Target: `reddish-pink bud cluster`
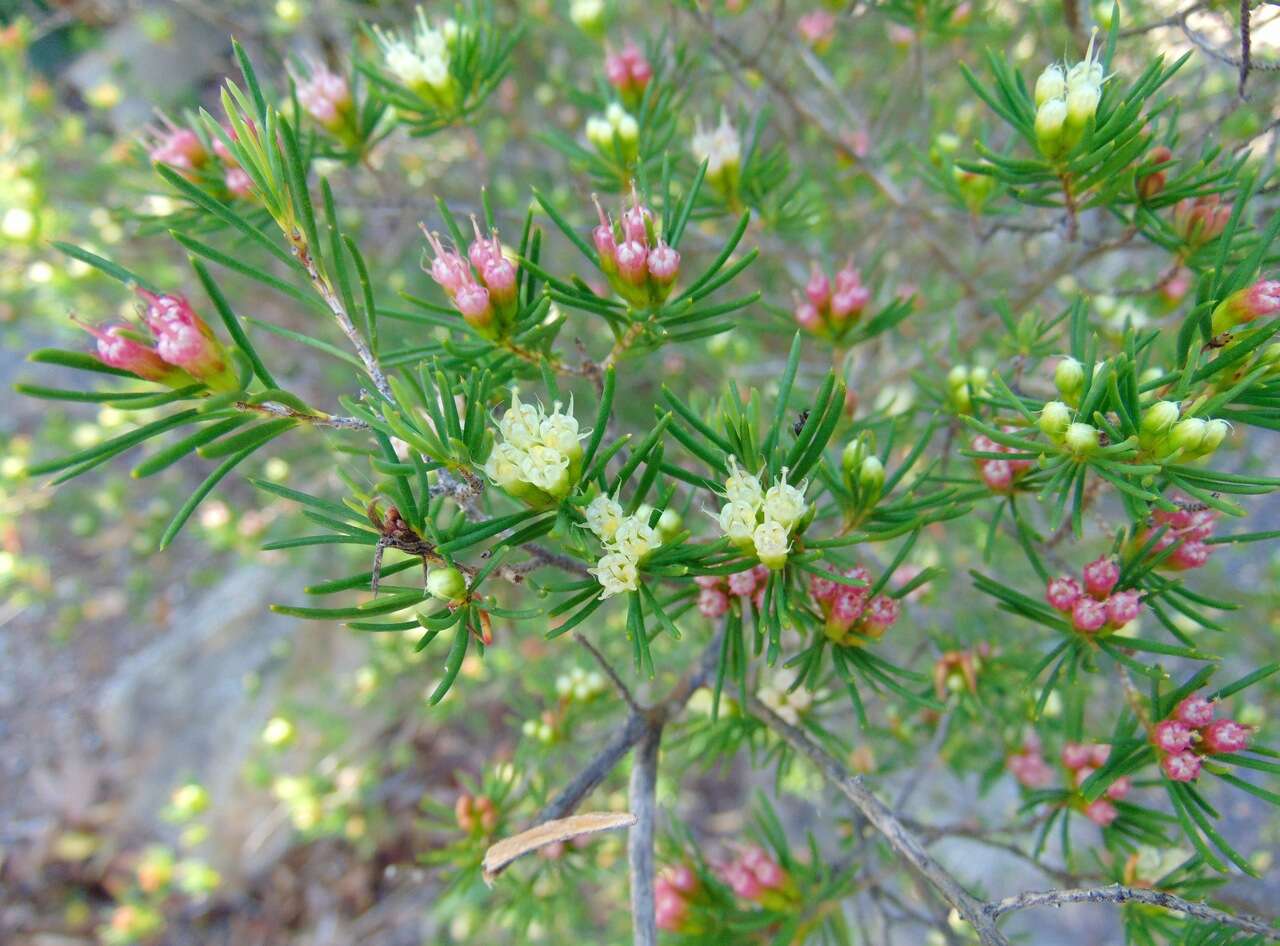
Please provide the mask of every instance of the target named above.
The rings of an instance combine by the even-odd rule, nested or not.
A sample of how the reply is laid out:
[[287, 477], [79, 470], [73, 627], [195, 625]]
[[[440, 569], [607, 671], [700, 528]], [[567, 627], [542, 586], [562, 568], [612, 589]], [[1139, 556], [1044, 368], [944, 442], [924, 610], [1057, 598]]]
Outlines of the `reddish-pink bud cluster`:
[[900, 617], [900, 604], [897, 599], [883, 594], [870, 596], [871, 577], [865, 566], [856, 566], [843, 572], [843, 577], [861, 582], [858, 587], [816, 575], [811, 578], [810, 587], [811, 596], [822, 610], [826, 619], [826, 632], [833, 640], [850, 645], [863, 645], [869, 640], [879, 639]]
[[194, 311], [184, 297], [153, 293], [139, 288], [138, 293], [146, 303], [142, 316], [156, 344], [154, 349], [129, 336], [126, 326], [112, 326], [102, 330], [77, 322], [97, 339], [98, 356], [104, 364], [131, 372], [141, 378], [176, 386], [199, 380], [213, 387], [231, 389], [233, 383], [224, 350], [209, 327]]
[[1260, 318], [1267, 318], [1280, 312], [1280, 280], [1259, 280], [1249, 286], [1231, 293], [1214, 310], [1211, 321], [1212, 330], [1215, 335], [1231, 330], [1240, 325], [1246, 325]]
[[309, 64], [310, 74], [297, 81], [298, 104], [319, 124], [332, 131], [338, 129], [343, 123], [352, 103], [352, 95], [346, 78], [332, 71], [325, 65], [317, 61]]
[[770, 891], [781, 890], [787, 883], [787, 874], [779, 863], [760, 847], [753, 846], [746, 849], [720, 870], [720, 876], [739, 898], [757, 903]]
[[763, 598], [769, 574], [769, 569], [761, 564], [727, 576], [699, 576], [694, 579], [700, 590], [698, 605], [700, 613], [709, 618], [721, 617], [728, 611], [733, 596], [751, 602], [757, 609], [763, 606]]
[[634, 42], [628, 40], [620, 51], [607, 50], [604, 67], [607, 80], [629, 103], [639, 100], [654, 74], [652, 68], [644, 54]]
[[1153, 547], [1153, 555], [1176, 545], [1173, 552], [1159, 563], [1158, 568], [1179, 571], [1202, 567], [1210, 557], [1211, 547], [1206, 541], [1212, 536], [1216, 516], [1212, 510], [1200, 504], [1180, 503], [1176, 511], [1155, 510], [1152, 515], [1153, 528], [1142, 530], [1136, 541], [1145, 546], [1155, 528], [1166, 527]]
[[208, 154], [201, 139], [193, 130], [179, 126], [166, 116], [161, 115], [161, 124], [150, 126], [146, 129], [143, 141], [151, 161], [169, 166], [189, 178], [194, 179], [197, 170], [207, 162]]
[[1072, 626], [1081, 633], [1092, 634], [1104, 628], [1117, 629], [1136, 619], [1142, 610], [1141, 595], [1136, 590], [1114, 591], [1120, 577], [1119, 566], [1109, 558], [1103, 557], [1085, 566], [1083, 573], [1083, 587], [1076, 580], [1064, 575], [1050, 580], [1046, 588], [1046, 600], [1054, 609], [1070, 616]]
[[[1068, 771], [1072, 787], [1078, 789], [1099, 768], [1107, 763], [1111, 748], [1109, 744], [1089, 744], [1069, 742], [1064, 745], [1061, 755], [1062, 764]], [[1107, 787], [1104, 797], [1087, 804], [1083, 810], [1086, 816], [1101, 827], [1109, 826], [1118, 816], [1119, 812], [1113, 803], [1126, 797], [1132, 789], [1132, 780], [1125, 776], [1116, 779]]]
[[[1006, 459], [986, 458], [975, 458], [978, 473], [984, 484], [994, 492], [1004, 494], [1011, 493], [1019, 479], [1032, 468], [1033, 461], [1025, 458]], [[1016, 448], [999, 443], [984, 435], [978, 435], [971, 443], [973, 451], [984, 453], [1016, 454], [1020, 452]], [[1007, 433], [1017, 433], [1017, 428], [1002, 428]]]
[[459, 828], [468, 833], [474, 833], [479, 829], [486, 834], [492, 833], [497, 826], [498, 815], [492, 800], [485, 796], [473, 796], [464, 793], [455, 802], [455, 817]]
[[435, 282], [442, 287], [466, 322], [488, 337], [495, 337], [511, 326], [517, 306], [517, 269], [504, 253], [496, 230], [484, 235], [473, 216], [474, 238], [464, 259], [457, 249], [446, 247], [438, 233], [423, 231], [434, 254], [428, 271]]
[[1184, 241], [1192, 247], [1197, 247], [1215, 238], [1221, 234], [1230, 218], [1232, 209], [1230, 205], [1224, 205], [1217, 193], [1194, 198], [1186, 198], [1176, 204], [1173, 213], [1173, 228]]
[[600, 267], [614, 289], [629, 302], [638, 305], [653, 305], [663, 302], [670, 293], [679, 272], [681, 256], [656, 230], [653, 212], [633, 193], [632, 206], [625, 209], [616, 223], [595, 200], [599, 223], [592, 231], [592, 240], [599, 258]]
[[827, 337], [838, 338], [859, 320], [871, 298], [871, 291], [862, 284], [861, 276], [851, 259], [835, 274], [834, 286], [817, 262], [811, 263], [811, 275], [805, 287], [803, 299], [797, 295], [794, 315], [797, 323], [806, 330]]
[[1232, 719], [1214, 719], [1215, 705], [1198, 694], [1191, 694], [1177, 704], [1169, 717], [1155, 724], [1151, 729], [1150, 738], [1161, 760], [1160, 765], [1165, 775], [1173, 781], [1186, 782], [1194, 781], [1200, 773], [1203, 755], [1239, 752], [1247, 747], [1250, 732], [1249, 728]]
[[1019, 783], [1028, 789], [1039, 789], [1048, 787], [1053, 782], [1053, 771], [1043, 757], [1039, 739], [1032, 733], [1024, 741], [1020, 751], [1007, 756], [1006, 765], [1010, 772]]
[[684, 927], [689, 911], [689, 901], [698, 891], [698, 880], [696, 874], [689, 866], [682, 864], [664, 869], [656, 877], [654, 887], [655, 913], [656, 924], [659, 929], [672, 932], [678, 932]]

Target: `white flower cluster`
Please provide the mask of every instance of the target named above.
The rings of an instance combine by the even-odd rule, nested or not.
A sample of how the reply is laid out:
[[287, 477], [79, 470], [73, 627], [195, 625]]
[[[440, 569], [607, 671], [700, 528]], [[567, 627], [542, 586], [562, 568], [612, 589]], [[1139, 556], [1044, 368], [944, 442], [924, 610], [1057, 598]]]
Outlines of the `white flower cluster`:
[[417, 21], [412, 36], [408, 38], [373, 27], [382, 50], [387, 69], [404, 84], [415, 89], [429, 88], [437, 93], [444, 93], [449, 89], [451, 80], [449, 69], [451, 58], [451, 49], [458, 35], [459, 27], [452, 19], [443, 20], [438, 27], [432, 27], [420, 6], [416, 11]]
[[615, 132], [625, 151], [638, 141], [639, 127], [637, 120], [617, 102], [609, 105], [603, 116], [595, 115], [588, 118], [585, 131], [588, 141], [602, 152], [612, 152]]
[[552, 413], [547, 414], [540, 405], [522, 403], [513, 390], [512, 404], [499, 422], [500, 441], [494, 447], [484, 467], [486, 475], [497, 485], [513, 496], [538, 505], [561, 499], [569, 492], [581, 461], [582, 448], [579, 442], [583, 436], [572, 413], [572, 401], [567, 412], [561, 410], [562, 404], [556, 401]]
[[722, 110], [719, 125], [709, 130], [704, 128], [699, 118], [695, 125], [695, 131], [690, 144], [692, 152], [698, 160], [707, 162], [707, 178], [717, 179], [726, 171], [732, 172], [740, 163], [741, 147], [737, 131], [728, 119], [726, 113]]
[[721, 530], [736, 545], [745, 550], [752, 550], [761, 563], [771, 569], [778, 570], [785, 564], [790, 546], [790, 537], [795, 527], [810, 509], [804, 495], [807, 482], [797, 488], [787, 483], [787, 468], [783, 469], [779, 482], [765, 491], [758, 477], [741, 470], [735, 457], [729, 456], [730, 475], [725, 482], [725, 494], [728, 501], [717, 517]]
[[589, 572], [595, 576], [604, 589], [603, 598], [638, 589], [638, 565], [645, 556], [662, 544], [660, 533], [648, 524], [649, 511], [626, 515], [621, 505], [611, 497], [600, 495], [587, 506], [584, 513], [588, 527], [604, 545], [605, 553]]

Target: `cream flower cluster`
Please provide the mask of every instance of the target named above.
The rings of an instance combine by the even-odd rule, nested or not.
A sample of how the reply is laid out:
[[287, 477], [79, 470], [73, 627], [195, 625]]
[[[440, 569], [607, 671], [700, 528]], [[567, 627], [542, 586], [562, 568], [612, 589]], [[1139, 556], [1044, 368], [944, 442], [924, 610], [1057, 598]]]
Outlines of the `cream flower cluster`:
[[450, 64], [452, 47], [457, 39], [459, 28], [455, 21], [448, 18], [435, 27], [430, 24], [423, 10], [419, 6], [414, 32], [406, 39], [396, 33], [374, 28], [388, 70], [402, 83], [420, 92], [429, 89], [438, 95], [445, 95], [451, 88]]
[[587, 506], [584, 512], [588, 528], [599, 538], [604, 547], [604, 553], [595, 566], [587, 571], [595, 576], [604, 590], [603, 598], [638, 589], [638, 565], [643, 558], [663, 543], [660, 533], [647, 523], [651, 511], [646, 508], [627, 516], [621, 506], [615, 499], [601, 494]]
[[729, 456], [730, 474], [725, 483], [725, 494], [728, 501], [717, 517], [721, 529], [731, 542], [743, 549], [752, 551], [761, 563], [774, 570], [781, 569], [787, 560], [792, 532], [810, 509], [804, 495], [807, 483], [797, 487], [787, 483], [787, 469], [783, 468], [780, 480], [766, 491], [758, 478], [739, 468], [735, 457]]
[[704, 128], [699, 118], [695, 124], [695, 131], [690, 143], [691, 151], [699, 161], [708, 161], [706, 176], [714, 181], [727, 172], [736, 174], [741, 154], [741, 147], [737, 131], [728, 119], [727, 115], [722, 110], [719, 125], [710, 129]]
[[562, 402], [556, 402], [552, 413], [547, 414], [540, 405], [523, 403], [513, 390], [512, 403], [499, 422], [500, 441], [495, 445], [484, 467], [485, 474], [497, 485], [510, 494], [535, 504], [543, 504], [564, 498], [570, 490], [582, 457], [581, 434], [570, 404], [567, 412], [561, 410]]
[[1065, 69], [1055, 63], [1046, 68], [1037, 79], [1034, 96], [1036, 106], [1035, 131], [1038, 147], [1048, 158], [1059, 158], [1078, 143], [1089, 120], [1095, 116], [1100, 100], [1104, 76], [1102, 64], [1095, 55], [1094, 38], [1091, 38], [1085, 59]]

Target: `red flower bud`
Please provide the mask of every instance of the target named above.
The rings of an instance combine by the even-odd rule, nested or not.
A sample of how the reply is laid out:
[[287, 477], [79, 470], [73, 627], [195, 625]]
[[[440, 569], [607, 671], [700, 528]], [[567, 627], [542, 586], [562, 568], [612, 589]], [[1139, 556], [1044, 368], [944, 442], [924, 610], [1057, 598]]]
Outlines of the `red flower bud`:
[[1174, 716], [1181, 722], [1192, 728], [1200, 728], [1210, 723], [1213, 719], [1215, 707], [1213, 703], [1201, 696], [1194, 694], [1183, 699], [1174, 710]]
[[1118, 566], [1110, 559], [1104, 557], [1086, 565], [1083, 572], [1085, 590], [1092, 596], [1100, 600], [1105, 599], [1114, 588], [1119, 579], [1120, 574]]
[[1226, 719], [1219, 719], [1208, 724], [1202, 731], [1202, 744], [1204, 751], [1213, 754], [1238, 752], [1246, 748], [1248, 743], [1249, 730], [1234, 720]]

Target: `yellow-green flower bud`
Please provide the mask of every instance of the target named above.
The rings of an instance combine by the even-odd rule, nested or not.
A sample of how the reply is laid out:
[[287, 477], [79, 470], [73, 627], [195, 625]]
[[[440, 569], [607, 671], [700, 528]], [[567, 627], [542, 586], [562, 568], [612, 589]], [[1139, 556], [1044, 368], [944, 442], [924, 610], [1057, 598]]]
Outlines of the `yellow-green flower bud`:
[[1078, 456], [1087, 456], [1096, 450], [1099, 444], [1099, 431], [1091, 425], [1079, 422], [1069, 424], [1064, 434], [1064, 443], [1071, 452]]
[[878, 457], [872, 455], [864, 458], [859, 469], [859, 483], [866, 492], [878, 496], [885, 482], [885, 472], [882, 462]]
[[1071, 411], [1067, 404], [1061, 401], [1051, 401], [1046, 403], [1040, 414], [1039, 423], [1040, 430], [1052, 440], [1060, 442], [1071, 422]]
[[663, 510], [659, 517], [657, 524], [657, 530], [664, 543], [672, 540], [680, 533], [683, 527], [683, 518], [679, 513], [669, 508]]
[[1143, 412], [1140, 427], [1143, 439], [1152, 439], [1160, 437], [1169, 432], [1177, 422], [1179, 417], [1179, 406], [1177, 402], [1167, 401], [1159, 401], [1147, 407]]
[[1212, 419], [1207, 422], [1204, 436], [1201, 443], [1200, 450], [1201, 455], [1208, 455], [1214, 452], [1222, 443], [1230, 431], [1230, 425], [1223, 419]]
[[1170, 442], [1173, 448], [1179, 449], [1188, 454], [1195, 454], [1199, 452], [1205, 439], [1207, 431], [1207, 423], [1201, 418], [1185, 418], [1173, 426], [1170, 435]]
[[429, 594], [438, 599], [446, 601], [456, 601], [462, 598], [466, 592], [466, 580], [460, 571], [453, 567], [432, 568], [427, 575], [427, 590]]
[[1062, 99], [1053, 99], [1046, 102], [1037, 109], [1034, 126], [1037, 145], [1046, 157], [1057, 158], [1064, 152], [1063, 141], [1063, 134], [1068, 112], [1067, 103]]

